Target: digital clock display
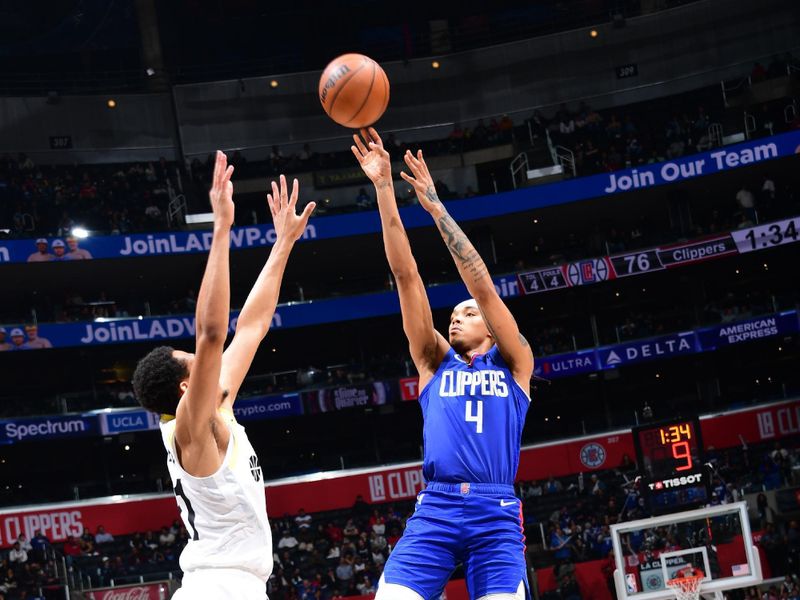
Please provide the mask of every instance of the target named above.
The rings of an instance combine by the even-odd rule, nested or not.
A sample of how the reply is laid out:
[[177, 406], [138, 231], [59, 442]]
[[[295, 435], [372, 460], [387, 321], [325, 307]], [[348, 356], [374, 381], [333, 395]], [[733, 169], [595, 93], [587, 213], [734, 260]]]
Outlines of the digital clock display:
[[648, 498], [654, 513], [661, 512], [704, 503], [709, 496], [709, 475], [705, 467], [700, 425], [697, 417], [643, 425], [633, 429], [638, 464], [642, 478], [643, 491]]
[[641, 463], [648, 477], [659, 479], [677, 475], [695, 470], [702, 466], [701, 453], [702, 446], [699, 442], [699, 426], [695, 419], [637, 428], [636, 437], [637, 447], [641, 452]]

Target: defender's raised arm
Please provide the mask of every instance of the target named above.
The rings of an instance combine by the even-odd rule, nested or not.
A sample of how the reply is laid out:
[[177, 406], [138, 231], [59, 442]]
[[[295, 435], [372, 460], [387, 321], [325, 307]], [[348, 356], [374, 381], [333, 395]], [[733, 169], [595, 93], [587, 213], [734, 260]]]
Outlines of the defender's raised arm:
[[301, 214], [296, 213], [299, 190], [298, 180], [294, 179], [290, 195], [285, 176], [280, 175], [280, 186], [273, 181], [267, 198], [277, 238], [267, 261], [249, 294], [238, 318], [234, 338], [224, 353], [220, 383], [227, 393], [222, 404], [224, 408], [231, 406], [261, 342], [268, 332], [278, 301], [282, 280], [289, 256], [296, 241], [302, 236], [316, 203], [308, 203]]
[[217, 152], [212, 188], [209, 193], [214, 219], [212, 242], [206, 267], [197, 300], [196, 315], [196, 352], [184, 396], [177, 410], [176, 436], [182, 448], [186, 449], [184, 468], [191, 469], [202, 474], [206, 471], [213, 471], [220, 463], [210, 424], [216, 415], [220, 393], [220, 376], [222, 360], [222, 351], [227, 335], [230, 313], [230, 296], [229, 263], [230, 231], [234, 220], [233, 187], [231, 180], [233, 167], [227, 165], [227, 157], [221, 152]]

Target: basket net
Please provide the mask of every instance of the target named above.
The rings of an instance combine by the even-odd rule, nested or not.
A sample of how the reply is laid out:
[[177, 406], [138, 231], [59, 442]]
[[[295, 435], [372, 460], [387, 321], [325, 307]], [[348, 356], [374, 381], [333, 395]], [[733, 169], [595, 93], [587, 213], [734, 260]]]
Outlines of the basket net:
[[675, 591], [677, 600], [699, 600], [701, 582], [704, 577], [704, 573], [699, 569], [690, 567], [679, 570], [676, 577], [667, 581], [667, 585]]

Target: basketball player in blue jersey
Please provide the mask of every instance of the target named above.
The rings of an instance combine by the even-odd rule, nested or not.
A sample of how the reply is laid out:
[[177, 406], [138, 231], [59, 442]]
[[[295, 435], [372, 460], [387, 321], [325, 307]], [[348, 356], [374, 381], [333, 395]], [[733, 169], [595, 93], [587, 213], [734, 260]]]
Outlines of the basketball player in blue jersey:
[[420, 380], [424, 446], [423, 470], [427, 488], [418, 495], [416, 508], [402, 537], [387, 561], [375, 600], [426, 600], [438, 598], [458, 562], [463, 562], [470, 598], [481, 600], [522, 600], [528, 592], [521, 504], [515, 496], [513, 485], [518, 465], [522, 430], [530, 401], [529, 390], [534, 364], [531, 349], [495, 288], [483, 260], [440, 201], [421, 151], [403, 157], [412, 174], [401, 173], [402, 178], [414, 187], [420, 204], [433, 218], [472, 298], [457, 305], [451, 315], [447, 339], [435, 330], [430, 305], [398, 211], [392, 182], [390, 156], [373, 128], [354, 136], [353, 152], [376, 189], [386, 255], [397, 284], [404, 328]]

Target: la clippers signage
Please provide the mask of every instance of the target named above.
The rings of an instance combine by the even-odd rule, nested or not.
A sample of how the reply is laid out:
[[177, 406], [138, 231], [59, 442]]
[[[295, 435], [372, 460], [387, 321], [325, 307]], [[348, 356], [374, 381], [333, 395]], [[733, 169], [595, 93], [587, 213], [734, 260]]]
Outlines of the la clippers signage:
[[155, 583], [97, 589], [83, 592], [84, 597], [88, 600], [166, 600], [169, 596], [169, 589], [166, 582]]
[[[169, 493], [126, 497], [116, 497], [94, 501], [55, 504], [21, 510], [12, 508], [0, 511], [0, 547], [10, 547], [21, 532], [30, 538], [40, 530], [53, 541], [60, 542], [70, 535], [79, 536], [85, 527], [94, 531], [100, 524], [113, 534], [122, 535], [144, 530], [157, 530], [179, 517], [174, 496]], [[416, 463], [388, 467], [309, 475], [266, 482], [267, 512], [274, 517], [297, 513], [301, 507], [310, 513], [350, 508], [359, 494], [369, 502], [387, 502], [412, 499], [424, 486], [421, 464]], [[561, 477], [589, 471], [614, 468], [635, 455], [633, 438], [629, 429], [606, 434], [539, 444], [521, 449], [517, 479], [521, 481], [544, 480], [551, 476]], [[700, 418], [702, 438], [705, 445], [723, 448], [774, 440], [800, 434], [800, 398]]]

